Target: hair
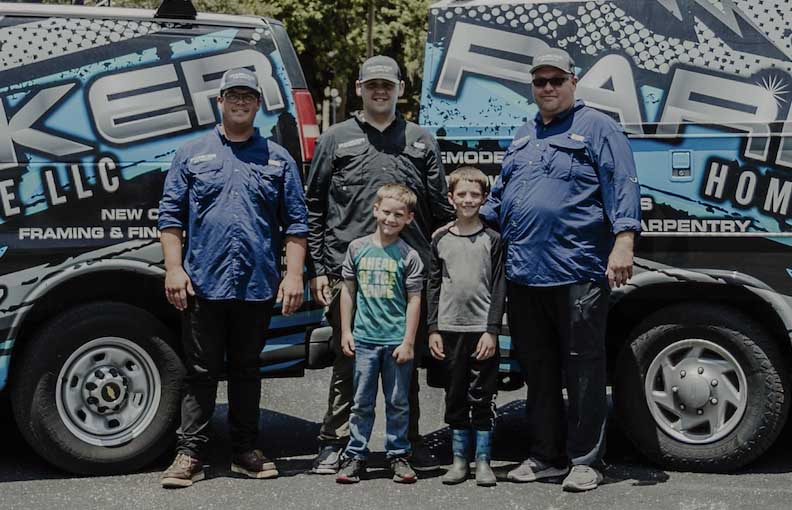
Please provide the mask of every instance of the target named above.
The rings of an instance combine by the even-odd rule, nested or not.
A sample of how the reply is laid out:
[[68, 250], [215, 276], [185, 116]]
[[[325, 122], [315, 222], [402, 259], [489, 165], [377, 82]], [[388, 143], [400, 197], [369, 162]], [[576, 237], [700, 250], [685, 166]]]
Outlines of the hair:
[[381, 186], [377, 191], [375, 203], [378, 206], [384, 199], [388, 198], [396, 200], [404, 204], [410, 212], [414, 212], [417, 202], [417, 198], [416, 194], [404, 185], [396, 183], [389, 183]]
[[489, 180], [485, 174], [478, 168], [471, 166], [462, 166], [451, 173], [448, 178], [448, 184], [449, 192], [453, 194], [456, 187], [460, 182], [465, 181], [477, 184], [481, 187], [482, 194], [488, 194], [490, 187]]

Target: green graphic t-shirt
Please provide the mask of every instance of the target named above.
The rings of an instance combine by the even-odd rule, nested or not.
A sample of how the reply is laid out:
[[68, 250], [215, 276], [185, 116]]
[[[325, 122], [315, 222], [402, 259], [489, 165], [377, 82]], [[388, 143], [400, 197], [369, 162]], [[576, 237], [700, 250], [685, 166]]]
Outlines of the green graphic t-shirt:
[[354, 280], [357, 288], [356, 307], [353, 332], [354, 340], [383, 345], [398, 345], [403, 341], [406, 323], [407, 294], [421, 292], [423, 285], [423, 265], [417, 252], [400, 239], [385, 247], [376, 245], [372, 234], [355, 240], [350, 243], [342, 269], [342, 275], [345, 280]]

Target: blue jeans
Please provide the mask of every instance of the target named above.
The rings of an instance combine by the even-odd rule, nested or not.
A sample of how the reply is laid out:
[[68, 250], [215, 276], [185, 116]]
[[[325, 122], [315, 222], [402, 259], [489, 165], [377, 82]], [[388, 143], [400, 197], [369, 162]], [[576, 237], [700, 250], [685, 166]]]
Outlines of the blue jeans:
[[349, 421], [350, 433], [350, 440], [346, 449], [346, 456], [362, 460], [367, 459], [369, 452], [368, 446], [375, 418], [375, 408], [378, 389], [378, 378], [382, 379], [386, 411], [386, 457], [390, 459], [410, 455], [411, 445], [407, 438], [409, 419], [409, 408], [408, 397], [413, 365], [412, 361], [402, 364], [397, 364], [393, 354], [398, 345], [380, 345], [355, 341], [354, 393], [354, 400]]

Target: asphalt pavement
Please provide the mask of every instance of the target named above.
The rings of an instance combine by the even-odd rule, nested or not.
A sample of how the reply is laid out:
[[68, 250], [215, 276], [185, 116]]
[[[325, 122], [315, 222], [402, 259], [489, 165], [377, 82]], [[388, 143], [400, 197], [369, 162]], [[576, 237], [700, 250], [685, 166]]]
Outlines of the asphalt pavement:
[[[737, 510], [792, 509], [792, 444], [790, 426], [775, 447], [752, 465], [738, 473], [726, 475], [667, 472], [645, 461], [613, 427], [608, 437], [606, 482], [595, 491], [582, 494], [563, 493], [559, 482], [517, 484], [501, 481], [493, 488], [478, 488], [473, 481], [449, 488], [440, 484], [441, 471], [426, 475], [415, 484], [407, 486], [393, 483], [385, 466], [383, 451], [384, 439], [383, 408], [380, 402], [372, 443], [371, 478], [353, 486], [337, 485], [333, 477], [306, 474], [317, 448], [316, 437], [325, 408], [330, 370], [309, 371], [304, 378], [263, 380], [261, 449], [275, 459], [282, 476], [274, 480], [252, 480], [235, 477], [229, 470], [229, 443], [225, 424], [227, 411], [225, 385], [221, 385], [217, 412], [213, 424], [215, 439], [208, 457], [207, 480], [183, 490], [164, 490], [159, 487], [159, 473], [172, 459], [165, 458], [145, 471], [123, 476], [103, 477], [76, 477], [50, 467], [27, 446], [5, 410], [0, 418], [1, 449], [0, 454], [0, 509], [51, 509], [56, 510], [123, 509], [301, 509], [343, 510], [414, 509], [451, 510], [474, 509], [609, 509]], [[498, 394], [499, 413], [493, 455], [499, 477], [519, 462], [525, 454], [524, 438], [520, 431], [524, 422], [523, 390]], [[433, 451], [450, 464], [450, 434], [442, 421], [443, 391], [423, 386], [421, 426]]]

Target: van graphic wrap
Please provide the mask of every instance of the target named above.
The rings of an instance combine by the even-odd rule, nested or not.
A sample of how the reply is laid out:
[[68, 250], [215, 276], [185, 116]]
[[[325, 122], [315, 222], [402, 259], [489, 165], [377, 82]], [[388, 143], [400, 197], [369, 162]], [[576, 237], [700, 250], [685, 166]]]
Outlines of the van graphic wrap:
[[[547, 3], [439, 2], [431, 7], [420, 117], [420, 123], [438, 135], [447, 171], [462, 164], [478, 164], [494, 178], [515, 130], [538, 113], [532, 97], [529, 71], [533, 55], [547, 46], [565, 48], [575, 60], [578, 74], [577, 97], [620, 121], [631, 138], [643, 193], [643, 230], [641, 253], [657, 263], [686, 267], [711, 267], [713, 257], [718, 267], [741, 270], [792, 294], [792, 281], [788, 277], [789, 257], [780, 255], [792, 241], [792, 141], [789, 137], [792, 91], [792, 38], [785, 17], [789, 8], [782, 1], [733, 1], [714, 4], [706, 0], [639, 2], [588, 1]], [[745, 257], [745, 252], [758, 252], [757, 256]]]
[[[0, 244], [2, 251], [0, 306], [0, 342], [11, 337], [37, 299], [36, 288], [64, 277], [74, 268], [103, 267], [121, 258], [141, 265], [144, 274], [161, 274], [162, 259], [156, 222], [163, 180], [178, 146], [213, 128], [221, 119], [215, 102], [221, 75], [228, 69], [244, 66], [256, 71], [263, 91], [263, 105], [254, 121], [263, 136], [279, 136], [295, 125], [295, 109], [288, 73], [268, 26], [235, 27], [119, 19], [29, 18], [8, 16], [0, 19], [0, 42], [4, 50], [0, 58]], [[302, 349], [305, 325], [320, 320], [316, 312], [303, 312], [287, 320], [275, 315], [268, 350], [291, 349], [290, 354], [273, 358], [288, 360], [269, 367], [277, 370], [304, 363], [294, 349]], [[0, 390], [4, 385], [13, 343], [10, 339], [0, 354]]]

